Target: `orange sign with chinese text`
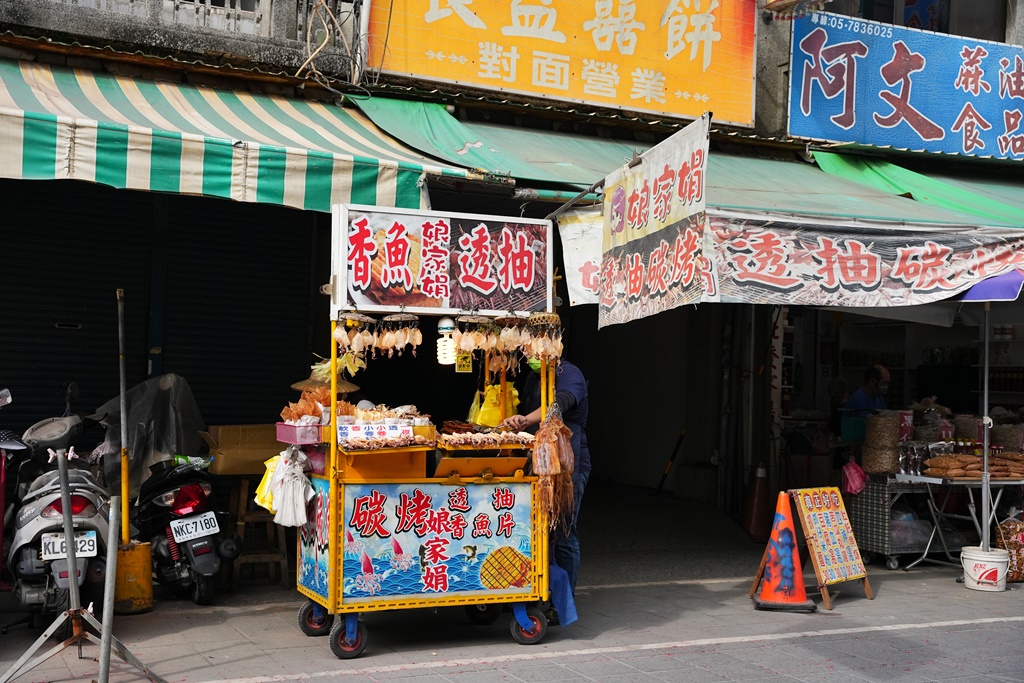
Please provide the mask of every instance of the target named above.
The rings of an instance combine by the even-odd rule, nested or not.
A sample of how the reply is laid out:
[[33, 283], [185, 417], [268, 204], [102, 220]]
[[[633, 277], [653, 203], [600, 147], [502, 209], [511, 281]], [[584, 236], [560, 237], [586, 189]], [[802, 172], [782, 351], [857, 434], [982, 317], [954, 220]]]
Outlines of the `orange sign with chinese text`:
[[370, 16], [369, 67], [387, 73], [538, 97], [692, 119], [712, 110], [716, 122], [753, 126], [756, 0], [668, 0], [660, 4], [628, 0], [513, 0], [509, 3], [486, 0], [395, 0], [389, 3], [373, 3]]

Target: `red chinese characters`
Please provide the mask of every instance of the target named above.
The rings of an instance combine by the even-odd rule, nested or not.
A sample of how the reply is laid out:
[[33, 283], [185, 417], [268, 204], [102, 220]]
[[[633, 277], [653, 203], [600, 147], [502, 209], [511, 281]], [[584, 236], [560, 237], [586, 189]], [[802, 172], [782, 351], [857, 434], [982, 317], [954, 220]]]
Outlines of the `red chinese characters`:
[[439, 537], [435, 537], [428, 540], [424, 543], [423, 559], [426, 564], [436, 564], [450, 560], [447, 554], [450, 541]]
[[499, 515], [498, 524], [498, 528], [496, 532], [496, 536], [504, 536], [510, 539], [515, 526], [513, 515], [511, 512], [506, 512]]
[[684, 205], [689, 205], [701, 201], [704, 195], [705, 167], [705, 154], [703, 149], [698, 149], [691, 154], [690, 158], [682, 163], [677, 174], [677, 183], [676, 194], [679, 201]]
[[672, 271], [668, 256], [669, 246], [665, 240], [660, 240], [659, 245], [651, 252], [647, 270], [647, 285], [650, 296], [661, 296], [668, 292], [669, 284], [668, 277]]
[[658, 221], [665, 222], [671, 211], [672, 196], [676, 178], [676, 172], [666, 164], [662, 174], [655, 179], [654, 187], [653, 206], [653, 212], [655, 217]]
[[822, 288], [833, 293], [840, 288], [851, 291], [874, 291], [881, 283], [881, 257], [873, 253], [862, 242], [855, 240], [845, 240], [845, 250], [842, 243], [819, 235], [817, 249], [811, 251], [811, 256], [820, 266], [815, 272], [815, 276], [820, 279]]
[[789, 264], [790, 246], [776, 234], [769, 232], [734, 239], [727, 249], [731, 254], [730, 259], [736, 270], [734, 277], [739, 282], [757, 284], [779, 291], [793, 291], [804, 286], [799, 278], [792, 274]]
[[469, 512], [471, 508], [468, 499], [468, 493], [466, 487], [459, 487], [449, 492], [448, 497], [448, 506], [450, 510], [460, 512]]
[[647, 178], [644, 178], [642, 185], [638, 188], [634, 188], [627, 198], [627, 207], [626, 218], [627, 226], [632, 229], [638, 229], [647, 225], [649, 221], [650, 187]]
[[416, 535], [422, 537], [426, 531], [425, 520], [432, 507], [432, 498], [417, 487], [411, 497], [405, 493], [401, 493], [399, 505], [395, 507], [398, 518], [398, 522], [395, 528], [395, 533], [402, 533], [413, 529]]
[[584, 289], [593, 293], [599, 293], [600, 289], [600, 280], [597, 276], [600, 268], [594, 261], [588, 260], [578, 269], [581, 275], [581, 284]]
[[955, 289], [954, 274], [950, 268], [950, 258], [954, 250], [929, 240], [924, 246], [902, 247], [898, 249], [897, 261], [890, 276], [905, 283], [918, 292], [929, 292], [940, 289]]
[[451, 530], [450, 532], [453, 539], [460, 540], [464, 537], [464, 532], [468, 525], [468, 523], [464, 515], [456, 513], [451, 516], [449, 524]]
[[449, 273], [450, 253], [449, 247], [451, 230], [450, 225], [443, 220], [439, 220], [433, 223], [425, 222], [422, 226], [422, 243], [420, 257], [420, 270], [418, 278], [419, 289], [427, 296], [439, 298], [447, 298], [451, 294]]
[[973, 267], [971, 269], [972, 274], [980, 278], [985, 278], [1000, 274], [1010, 267], [1019, 267], [1024, 264], [1024, 253], [1017, 247], [1006, 245], [1000, 245], [995, 247], [979, 247], [972, 252]]
[[447, 592], [449, 589], [448, 565], [440, 565], [424, 567], [422, 579], [424, 591], [429, 592]]
[[1024, 155], [1024, 132], [1017, 132], [1021, 131], [1022, 115], [1021, 109], [1004, 111], [1004, 133], [997, 138], [997, 143], [1001, 154], [1016, 156]]
[[883, 116], [876, 112], [872, 116], [878, 125], [887, 128], [892, 128], [904, 121], [924, 140], [942, 140], [945, 136], [945, 131], [921, 113], [910, 104], [912, 85], [912, 74], [924, 70], [926, 63], [925, 57], [918, 53], [913, 53], [903, 41], [897, 41], [894, 45], [894, 54], [891, 60], [880, 69], [883, 80], [890, 86], [899, 86], [897, 92], [885, 91], [879, 92], [879, 97], [889, 104], [893, 110], [890, 114]]
[[952, 132], [962, 132], [962, 149], [964, 153], [969, 153], [977, 149], [985, 149], [985, 144], [981, 137], [980, 131], [986, 131], [991, 129], [992, 125], [980, 115], [970, 102], [966, 102], [951, 129]]
[[698, 230], [689, 228], [677, 235], [673, 249], [672, 266], [672, 272], [671, 279], [673, 283], [681, 283], [684, 287], [692, 284], [696, 271], [696, 260], [698, 249]]
[[503, 509], [510, 509], [514, 507], [515, 503], [515, 495], [511, 489], [507, 487], [496, 487], [492, 496], [492, 506], [496, 512]]
[[413, 277], [409, 265], [409, 259], [411, 248], [406, 226], [396, 221], [386, 233], [386, 238], [384, 246], [385, 262], [381, 276], [381, 285], [386, 288], [395, 285], [402, 285], [407, 291], [412, 289]]
[[491, 538], [492, 534], [490, 526], [490, 519], [487, 514], [481, 512], [474, 517], [473, 522], [472, 538], [482, 537]]
[[490, 235], [486, 225], [480, 223], [468, 233], [461, 236], [458, 242], [462, 252], [457, 255], [457, 259], [460, 269], [458, 280], [461, 287], [473, 289], [482, 294], [489, 295], [498, 287], [498, 282], [493, 273]]
[[1000, 59], [999, 84], [999, 95], [1001, 99], [1011, 98], [1019, 98], [1024, 99], [1024, 59], [1019, 55], [1015, 55], [1012, 67], [1008, 58], [1004, 58]]
[[824, 29], [818, 27], [799, 43], [800, 50], [810, 57], [810, 61], [805, 63], [801, 84], [801, 111], [806, 116], [811, 116], [813, 89], [816, 83], [827, 100], [843, 94], [843, 110], [838, 114], [834, 114], [830, 118], [835, 124], [847, 130], [853, 127], [856, 122], [855, 104], [856, 100], [856, 79], [857, 58], [863, 58], [868, 54], [869, 50], [866, 44], [860, 41], [854, 41], [839, 43], [826, 47], [828, 36]]
[[498, 268], [499, 285], [502, 292], [508, 294], [514, 289], [518, 289], [523, 292], [529, 292], [533, 288], [535, 276], [536, 256], [529, 243], [527, 235], [522, 232], [514, 233], [508, 227], [502, 229], [498, 253], [500, 260]]
[[354, 289], [364, 291], [370, 287], [372, 272], [372, 261], [378, 250], [377, 244], [369, 227], [369, 223], [367, 217], [361, 217], [352, 222], [348, 243], [349, 249], [347, 257], [351, 271], [351, 284]]
[[963, 60], [953, 87], [976, 96], [982, 91], [991, 92], [991, 85], [984, 80], [984, 71], [982, 67], [982, 60], [990, 54], [982, 45], [974, 48], [965, 45], [960, 54]]
[[387, 516], [383, 509], [388, 497], [375, 490], [370, 495], [354, 498], [352, 515], [348, 525], [355, 528], [361, 537], [377, 536], [383, 538], [389, 537], [390, 533], [384, 526]]
[[600, 286], [600, 304], [604, 306], [612, 306], [616, 303], [615, 292], [615, 286], [621, 276], [619, 265], [617, 260], [611, 257], [603, 258], [601, 269]]

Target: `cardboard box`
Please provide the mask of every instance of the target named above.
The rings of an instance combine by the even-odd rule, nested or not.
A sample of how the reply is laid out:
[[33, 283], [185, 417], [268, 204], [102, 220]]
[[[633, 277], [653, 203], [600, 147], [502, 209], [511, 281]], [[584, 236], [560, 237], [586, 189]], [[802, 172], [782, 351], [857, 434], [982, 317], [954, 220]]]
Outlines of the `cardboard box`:
[[231, 425], [209, 426], [208, 431], [199, 433], [209, 446], [212, 461], [209, 470], [211, 474], [226, 475], [262, 475], [266, 470], [265, 461], [279, 454], [284, 448], [277, 438], [275, 423], [254, 425]]

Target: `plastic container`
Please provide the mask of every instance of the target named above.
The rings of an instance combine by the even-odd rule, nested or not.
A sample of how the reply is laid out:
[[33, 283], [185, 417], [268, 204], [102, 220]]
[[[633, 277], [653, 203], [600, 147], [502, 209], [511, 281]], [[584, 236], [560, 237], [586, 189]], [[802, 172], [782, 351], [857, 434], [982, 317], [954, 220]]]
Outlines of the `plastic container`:
[[961, 551], [961, 561], [964, 571], [964, 583], [967, 588], [980, 591], [1000, 592], [1006, 590], [1006, 582], [1009, 559], [1008, 551], [1002, 549], [994, 548], [986, 552], [979, 546], [964, 546]]

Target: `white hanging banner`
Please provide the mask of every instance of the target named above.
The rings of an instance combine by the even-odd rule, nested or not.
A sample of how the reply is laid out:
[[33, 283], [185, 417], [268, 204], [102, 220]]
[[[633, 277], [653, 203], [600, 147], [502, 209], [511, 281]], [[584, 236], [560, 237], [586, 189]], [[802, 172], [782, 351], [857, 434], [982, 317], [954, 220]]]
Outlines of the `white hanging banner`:
[[561, 241], [570, 306], [599, 303], [600, 283], [599, 276], [601, 264], [604, 218], [602, 205], [597, 205], [566, 211], [558, 216], [558, 231]]

